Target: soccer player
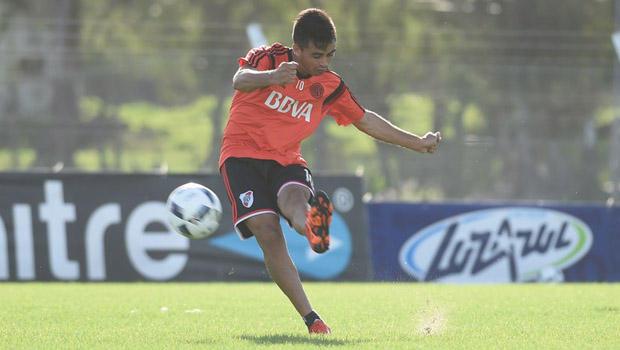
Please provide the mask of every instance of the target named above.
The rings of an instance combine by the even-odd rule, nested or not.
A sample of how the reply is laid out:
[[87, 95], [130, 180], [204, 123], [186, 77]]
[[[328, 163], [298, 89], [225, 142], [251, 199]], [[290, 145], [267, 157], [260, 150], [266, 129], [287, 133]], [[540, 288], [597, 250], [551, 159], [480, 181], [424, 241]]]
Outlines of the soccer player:
[[231, 203], [234, 227], [242, 240], [254, 236], [262, 250], [268, 272], [302, 317], [311, 334], [329, 334], [331, 330], [313, 309], [305, 293], [297, 270], [289, 255], [283, 232], [279, 223], [279, 215], [283, 216], [296, 231], [307, 238], [312, 249], [319, 254], [328, 250], [330, 241], [329, 230], [333, 208], [327, 195], [321, 191], [315, 191], [310, 170], [300, 152], [300, 142], [314, 132], [326, 114], [332, 116], [339, 125], [353, 124], [359, 130], [379, 140], [423, 153], [433, 153], [441, 139], [440, 132], [428, 132], [422, 137], [402, 130], [372, 111], [364, 109], [357, 101], [341, 77], [328, 68], [336, 53], [336, 27], [326, 11], [312, 8], [301, 11], [294, 22], [292, 48], [277, 43], [253, 49], [243, 58], [239, 58], [239, 68], [233, 78], [234, 96], [223, 138], [219, 165]]

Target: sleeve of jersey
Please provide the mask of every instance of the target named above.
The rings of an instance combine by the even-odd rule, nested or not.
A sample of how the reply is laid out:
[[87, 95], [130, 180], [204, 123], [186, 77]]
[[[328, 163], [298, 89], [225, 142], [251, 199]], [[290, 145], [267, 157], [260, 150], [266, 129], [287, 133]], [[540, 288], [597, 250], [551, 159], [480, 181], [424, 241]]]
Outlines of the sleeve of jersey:
[[365, 115], [365, 109], [359, 104], [354, 96], [343, 81], [341, 81], [340, 85], [333, 94], [326, 99], [324, 104], [327, 109], [326, 114], [333, 116], [338, 125], [342, 125], [345, 126], [358, 121]]
[[247, 63], [252, 67], [258, 70], [269, 70], [270, 64], [269, 54], [266, 46], [261, 46], [263, 47], [255, 48], [249, 51], [245, 57], [241, 57], [238, 59], [239, 67], [240, 67]]

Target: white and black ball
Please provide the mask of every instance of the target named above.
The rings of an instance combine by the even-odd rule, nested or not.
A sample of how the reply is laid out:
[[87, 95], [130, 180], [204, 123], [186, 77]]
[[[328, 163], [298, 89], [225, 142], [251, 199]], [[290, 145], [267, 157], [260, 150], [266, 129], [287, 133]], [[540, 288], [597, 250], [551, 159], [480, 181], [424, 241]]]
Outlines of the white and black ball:
[[194, 239], [198, 239], [207, 237], [213, 234], [219, 226], [222, 215], [222, 208], [221, 203], [218, 197], [213, 191], [206, 187], [196, 183], [187, 183], [175, 189], [169, 196], [166, 205], [168, 212], [168, 220], [175, 231], [186, 237]]

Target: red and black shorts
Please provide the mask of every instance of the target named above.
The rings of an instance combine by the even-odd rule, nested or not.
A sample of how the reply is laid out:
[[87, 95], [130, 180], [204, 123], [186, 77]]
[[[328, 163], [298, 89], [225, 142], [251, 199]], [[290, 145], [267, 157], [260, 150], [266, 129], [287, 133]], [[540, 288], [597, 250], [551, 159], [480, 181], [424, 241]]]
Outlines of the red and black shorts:
[[308, 188], [314, 197], [314, 187], [310, 170], [302, 165], [296, 164], [284, 166], [275, 161], [249, 158], [228, 158], [221, 167], [220, 171], [223, 177], [229, 199], [232, 205], [232, 215], [234, 228], [242, 239], [251, 238], [253, 234], [244, 223], [246, 219], [260, 214], [269, 213], [281, 215], [277, 203], [278, 196], [283, 189], [290, 185], [300, 185]]

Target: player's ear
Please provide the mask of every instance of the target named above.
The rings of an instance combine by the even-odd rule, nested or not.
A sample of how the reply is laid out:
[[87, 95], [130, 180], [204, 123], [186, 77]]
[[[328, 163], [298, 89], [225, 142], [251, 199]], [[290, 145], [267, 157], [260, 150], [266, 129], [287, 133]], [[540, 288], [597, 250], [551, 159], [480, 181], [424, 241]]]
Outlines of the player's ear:
[[294, 54], [298, 56], [301, 55], [302, 51], [301, 47], [299, 45], [295, 44], [293, 44], [293, 50]]

